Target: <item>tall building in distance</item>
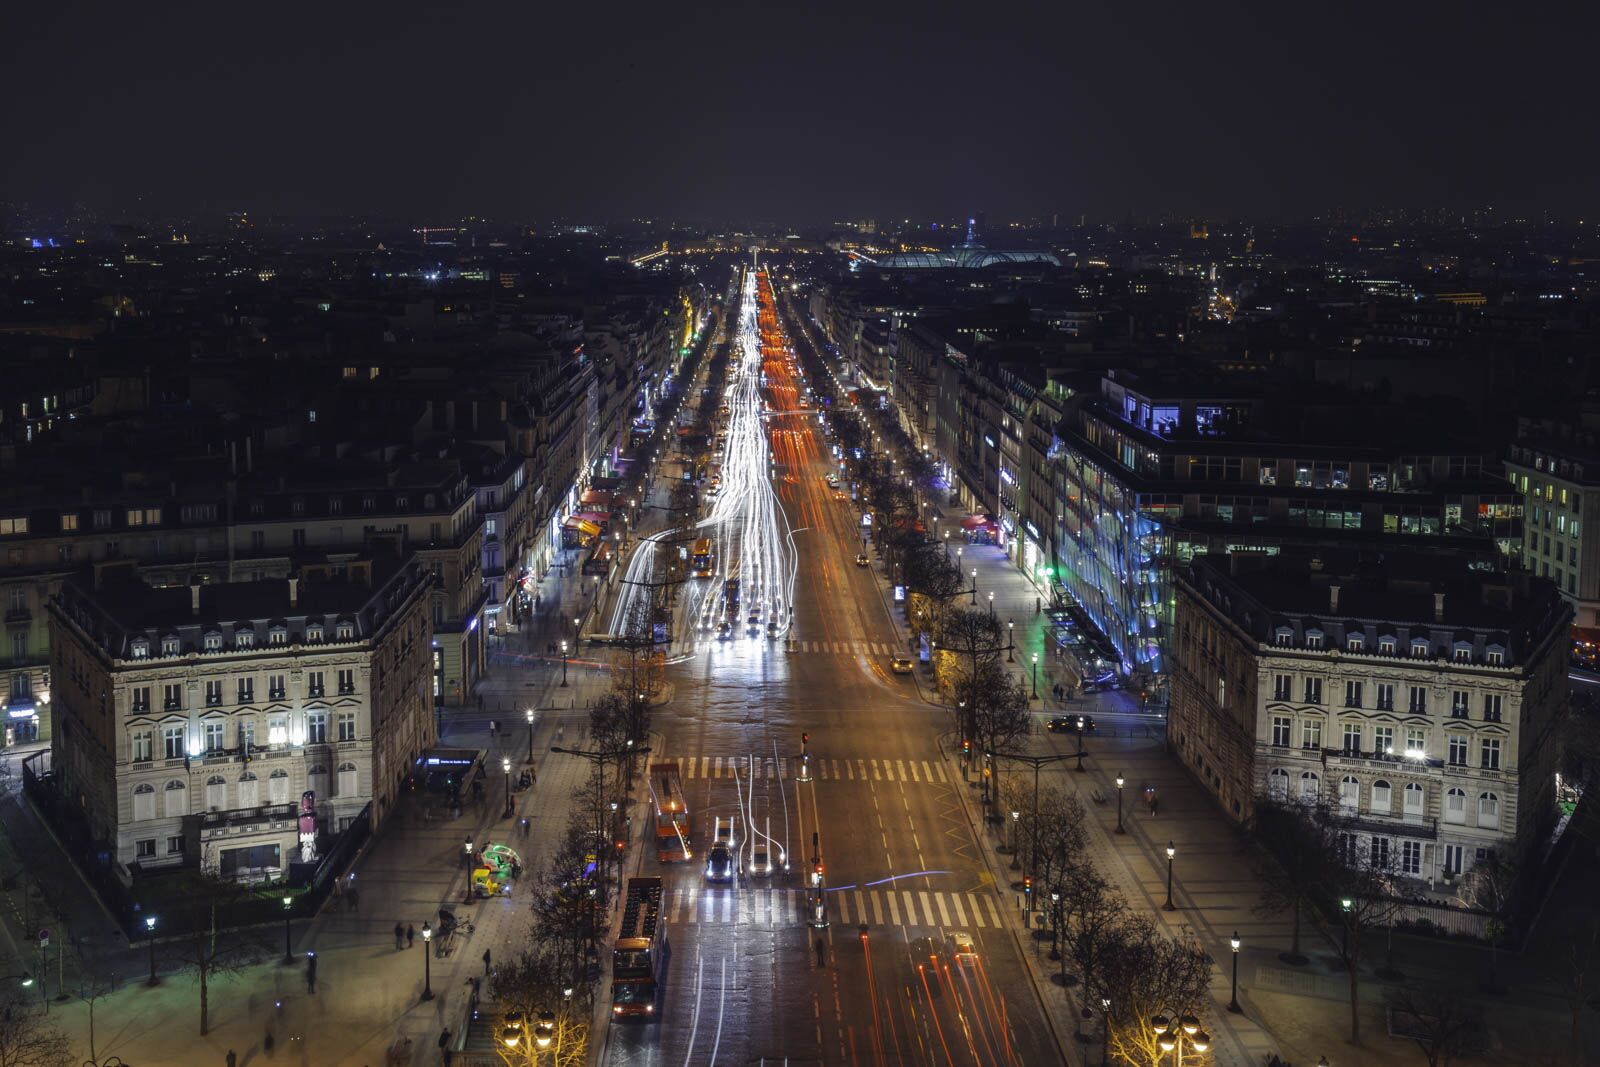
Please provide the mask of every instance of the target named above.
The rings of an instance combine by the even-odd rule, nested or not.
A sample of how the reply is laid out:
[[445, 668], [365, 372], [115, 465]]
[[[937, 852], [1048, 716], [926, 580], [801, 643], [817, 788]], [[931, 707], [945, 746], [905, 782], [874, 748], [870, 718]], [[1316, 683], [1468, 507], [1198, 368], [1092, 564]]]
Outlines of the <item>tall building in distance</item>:
[[375, 829], [391, 808], [415, 761], [436, 738], [431, 685], [430, 573], [413, 557], [402, 558], [391, 543], [379, 541], [369, 555], [300, 565], [289, 578], [156, 589], [138, 577], [132, 561], [104, 563], [68, 578], [50, 607], [52, 673], [57, 683], [50, 767], [60, 794], [72, 798], [91, 838], [112, 854], [126, 882], [145, 869], [197, 865], [210, 874], [251, 882], [282, 878], [292, 863], [311, 860], [356, 820], [367, 816]]

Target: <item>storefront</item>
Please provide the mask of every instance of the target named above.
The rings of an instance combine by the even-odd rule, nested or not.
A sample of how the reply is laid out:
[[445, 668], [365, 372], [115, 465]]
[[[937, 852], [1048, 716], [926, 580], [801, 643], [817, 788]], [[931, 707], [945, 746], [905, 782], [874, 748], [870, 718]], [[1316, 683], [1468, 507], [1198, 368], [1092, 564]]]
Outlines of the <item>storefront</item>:
[[992, 517], [987, 515], [971, 515], [961, 520], [961, 527], [966, 541], [970, 544], [1000, 544], [1000, 527]]

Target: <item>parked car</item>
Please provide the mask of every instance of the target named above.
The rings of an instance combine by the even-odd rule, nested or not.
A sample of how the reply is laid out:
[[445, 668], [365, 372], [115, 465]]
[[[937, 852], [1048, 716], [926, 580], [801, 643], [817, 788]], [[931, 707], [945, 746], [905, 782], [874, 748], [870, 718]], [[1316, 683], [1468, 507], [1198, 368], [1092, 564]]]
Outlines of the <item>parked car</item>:
[[913, 673], [914, 665], [911, 659], [903, 657], [897, 657], [891, 660], [891, 671], [896, 674], [904, 675]]

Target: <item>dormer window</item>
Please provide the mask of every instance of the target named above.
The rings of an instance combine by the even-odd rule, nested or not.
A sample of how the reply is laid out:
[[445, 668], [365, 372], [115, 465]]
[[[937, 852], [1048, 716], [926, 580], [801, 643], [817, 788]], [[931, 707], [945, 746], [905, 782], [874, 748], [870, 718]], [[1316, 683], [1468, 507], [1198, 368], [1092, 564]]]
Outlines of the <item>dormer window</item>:
[[1278, 626], [1275, 631], [1275, 644], [1279, 647], [1290, 647], [1293, 643], [1294, 632], [1292, 627], [1286, 626]]
[[328, 513], [336, 515], [342, 513], [342, 498], [335, 496], [328, 499]]
[[1397, 648], [1397, 642], [1395, 638], [1391, 636], [1385, 636], [1380, 638], [1379, 643], [1379, 652], [1385, 655], [1392, 655], [1396, 654]]
[[136, 659], [144, 659], [149, 657], [151, 645], [148, 639], [141, 637], [134, 639], [131, 643], [130, 650], [131, 658]]
[[163, 656], [174, 656], [179, 654], [180, 650], [180, 640], [175, 636], [167, 636], [162, 639], [162, 643], [161, 647]]
[[430, 510], [434, 509], [436, 505], [436, 498], [434, 493], [427, 493], [424, 498], [424, 503], [425, 509]]
[[354, 636], [354, 627], [352, 623], [348, 622], [341, 622], [337, 625], [336, 632], [336, 636], [338, 640], [343, 641], [353, 640]]
[[1413, 658], [1425, 658], [1429, 655], [1430, 647], [1429, 643], [1427, 639], [1418, 637], [1411, 640], [1410, 645], [1410, 653]]
[[285, 626], [279, 625], [274, 625], [269, 630], [269, 645], [284, 645], [288, 643], [288, 632]]
[[376, 505], [375, 497], [371, 495], [367, 495], [363, 497], [362, 503], [363, 511], [370, 513], [375, 509]]
[[1305, 646], [1309, 649], [1319, 650], [1323, 648], [1324, 634], [1320, 629], [1309, 629], [1305, 631]]
[[1489, 645], [1486, 649], [1486, 661], [1488, 665], [1501, 666], [1505, 664], [1505, 651], [1503, 647], [1498, 645]]
[[1455, 663], [1470, 663], [1472, 660], [1472, 654], [1473, 650], [1472, 645], [1466, 642], [1457, 642], [1453, 644], [1452, 653], [1452, 658]]
[[319, 623], [312, 623], [307, 625], [305, 632], [305, 641], [308, 643], [319, 643], [323, 641], [324, 637], [323, 626]]
[[203, 647], [205, 651], [220, 651], [222, 647], [222, 636], [220, 632], [214, 630], [206, 632], [203, 639]]
[[235, 645], [239, 648], [250, 648], [254, 647], [254, 635], [252, 630], [248, 628], [236, 628], [235, 633]]
[[1346, 645], [1347, 651], [1358, 653], [1363, 651], [1365, 642], [1364, 635], [1359, 633], [1352, 633], [1346, 635]]
[[295, 515], [303, 515], [305, 512], [305, 502], [303, 498], [295, 498], [291, 503], [291, 512]]

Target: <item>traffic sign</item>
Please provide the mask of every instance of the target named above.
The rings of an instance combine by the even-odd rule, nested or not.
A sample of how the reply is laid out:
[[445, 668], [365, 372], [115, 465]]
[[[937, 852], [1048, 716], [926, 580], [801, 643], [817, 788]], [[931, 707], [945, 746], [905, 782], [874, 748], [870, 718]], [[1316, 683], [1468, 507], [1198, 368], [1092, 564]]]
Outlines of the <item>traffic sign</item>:
[[38, 932], [38, 940], [40, 947], [48, 947], [50, 939], [50, 930], [47, 928], [41, 928]]

